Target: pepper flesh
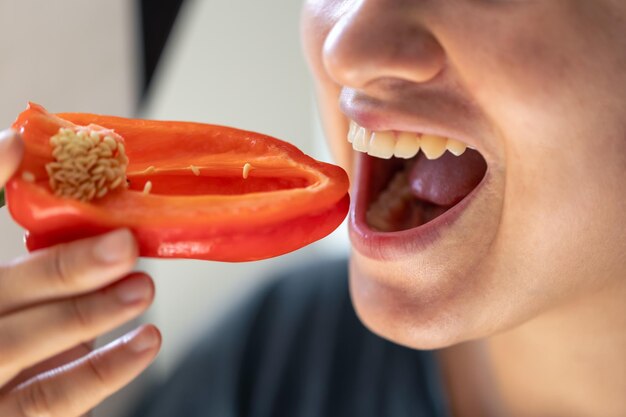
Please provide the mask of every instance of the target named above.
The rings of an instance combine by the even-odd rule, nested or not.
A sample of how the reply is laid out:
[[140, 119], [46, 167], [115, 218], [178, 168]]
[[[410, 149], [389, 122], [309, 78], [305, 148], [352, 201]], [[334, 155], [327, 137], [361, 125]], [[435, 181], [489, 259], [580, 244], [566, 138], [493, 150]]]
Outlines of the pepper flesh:
[[[148, 257], [204, 259], [237, 262], [269, 258], [290, 252], [325, 237], [341, 223], [347, 214], [349, 203], [347, 175], [341, 168], [312, 159], [290, 144], [262, 134], [220, 126], [197, 123], [142, 120], [81, 113], [50, 114], [41, 106], [31, 102], [12, 127], [21, 133], [25, 146], [25, 154], [21, 165], [6, 187], [7, 206], [14, 219], [27, 230], [26, 245], [31, 250], [98, 234], [121, 227], [129, 228], [138, 240], [140, 255]], [[129, 161], [127, 170], [128, 186], [88, 203], [55, 196], [49, 186], [45, 165], [53, 160], [49, 140], [61, 127], [86, 126], [91, 124], [113, 130], [123, 138]], [[242, 169], [247, 162], [253, 165], [248, 178], [242, 178]], [[35, 182], [25, 181], [21, 176], [24, 171], [34, 173]], [[144, 185], [151, 181], [151, 193], [143, 193]]]

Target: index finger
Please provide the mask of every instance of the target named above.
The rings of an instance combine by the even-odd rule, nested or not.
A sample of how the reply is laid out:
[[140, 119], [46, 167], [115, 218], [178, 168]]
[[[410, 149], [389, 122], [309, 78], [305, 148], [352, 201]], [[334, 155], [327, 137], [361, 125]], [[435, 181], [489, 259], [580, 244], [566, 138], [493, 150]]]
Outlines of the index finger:
[[4, 186], [8, 180], [13, 174], [19, 165], [22, 157], [24, 145], [18, 133], [10, 129], [8, 130], [0, 131], [0, 187]]
[[121, 229], [101, 236], [68, 243], [37, 251], [16, 260], [7, 265], [0, 265], [0, 315], [16, 309], [46, 301], [86, 293], [105, 286], [119, 279], [130, 272], [133, 268], [138, 256], [138, 250], [133, 236], [129, 230]]

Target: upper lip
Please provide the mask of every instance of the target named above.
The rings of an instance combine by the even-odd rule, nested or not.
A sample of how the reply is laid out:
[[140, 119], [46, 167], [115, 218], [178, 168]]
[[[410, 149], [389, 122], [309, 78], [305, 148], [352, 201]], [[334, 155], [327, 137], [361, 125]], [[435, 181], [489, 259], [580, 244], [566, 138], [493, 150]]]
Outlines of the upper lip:
[[413, 98], [394, 101], [384, 101], [361, 93], [353, 89], [343, 88], [340, 98], [340, 109], [349, 118], [361, 126], [372, 131], [404, 131], [441, 136], [458, 140], [477, 150], [485, 157], [490, 154], [488, 145], [485, 140], [485, 127], [477, 116], [475, 110], [466, 105], [445, 97], [427, 93]]

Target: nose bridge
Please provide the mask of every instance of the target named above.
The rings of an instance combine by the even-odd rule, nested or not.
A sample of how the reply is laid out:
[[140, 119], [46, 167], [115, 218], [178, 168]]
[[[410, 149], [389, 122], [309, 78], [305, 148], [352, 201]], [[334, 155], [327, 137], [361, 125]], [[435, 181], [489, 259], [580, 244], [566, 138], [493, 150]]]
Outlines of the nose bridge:
[[338, 19], [326, 37], [323, 50], [324, 65], [330, 76], [339, 84], [355, 88], [363, 88], [369, 83], [381, 78], [397, 78], [415, 82], [425, 82], [435, 77], [442, 69], [445, 62], [444, 50], [419, 16], [425, 8], [417, 2], [410, 2], [391, 0], [361, 0]]

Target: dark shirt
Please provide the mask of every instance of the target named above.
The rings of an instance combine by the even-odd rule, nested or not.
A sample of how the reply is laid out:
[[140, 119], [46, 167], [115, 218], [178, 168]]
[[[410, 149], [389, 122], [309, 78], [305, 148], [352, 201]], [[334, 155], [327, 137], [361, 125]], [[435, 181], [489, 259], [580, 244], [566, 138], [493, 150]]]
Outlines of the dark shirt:
[[189, 353], [171, 377], [160, 386], [149, 392], [133, 417], [283, 417], [447, 417], [448, 413], [434, 352], [412, 350], [392, 343], [373, 334], [362, 325], [356, 316], [349, 298], [346, 260], [320, 262], [286, 274], [265, 287], [233, 312], [217, 331], [211, 333]]

